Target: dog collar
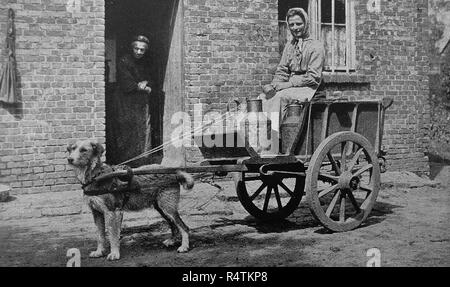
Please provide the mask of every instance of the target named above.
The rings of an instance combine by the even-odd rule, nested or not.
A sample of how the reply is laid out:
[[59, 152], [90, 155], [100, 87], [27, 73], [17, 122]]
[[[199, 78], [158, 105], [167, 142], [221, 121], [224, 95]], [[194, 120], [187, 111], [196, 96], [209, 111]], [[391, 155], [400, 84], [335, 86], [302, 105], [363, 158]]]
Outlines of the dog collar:
[[85, 189], [91, 185], [96, 182], [96, 178], [100, 175], [106, 172], [105, 168], [102, 165], [94, 174], [89, 181], [86, 182], [82, 184], [82, 188], [84, 192], [85, 191], [87, 190]]

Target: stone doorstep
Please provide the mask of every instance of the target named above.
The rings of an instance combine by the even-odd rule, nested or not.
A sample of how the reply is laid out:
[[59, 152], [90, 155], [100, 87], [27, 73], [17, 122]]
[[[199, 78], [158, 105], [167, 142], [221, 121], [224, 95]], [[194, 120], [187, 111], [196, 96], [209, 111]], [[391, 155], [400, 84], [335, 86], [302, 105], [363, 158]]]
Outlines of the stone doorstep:
[[450, 166], [443, 166], [437, 174], [434, 179], [434, 181], [441, 183], [443, 186], [447, 186], [450, 187]]
[[412, 172], [404, 171], [395, 171], [391, 172], [381, 173], [381, 183], [383, 188], [392, 188], [390, 187], [399, 188], [409, 188], [430, 187], [436, 187], [440, 185], [440, 182], [431, 180], [426, 177], [421, 177]]
[[46, 217], [59, 216], [72, 215], [77, 214], [81, 214], [82, 210], [82, 206], [65, 206], [67, 207], [51, 208], [43, 208], [41, 211], [41, 216]]
[[4, 202], [8, 200], [10, 195], [10, 192], [11, 190], [9, 186], [3, 185], [0, 184], [0, 202]]

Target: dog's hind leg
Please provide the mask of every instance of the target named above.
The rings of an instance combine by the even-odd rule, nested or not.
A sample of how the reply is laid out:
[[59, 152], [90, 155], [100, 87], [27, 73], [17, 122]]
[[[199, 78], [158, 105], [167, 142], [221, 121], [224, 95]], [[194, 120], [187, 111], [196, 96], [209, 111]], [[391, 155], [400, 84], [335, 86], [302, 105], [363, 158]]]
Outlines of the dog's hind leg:
[[156, 200], [157, 204], [161, 210], [169, 220], [168, 221], [175, 225], [178, 230], [181, 234], [182, 240], [181, 246], [176, 250], [179, 252], [187, 252], [189, 249], [189, 229], [180, 217], [178, 212], [179, 192], [179, 187], [177, 187], [165, 190], [159, 194]]
[[111, 250], [107, 257], [108, 260], [116, 260], [120, 259], [120, 238], [121, 226], [123, 215], [123, 213], [120, 209], [115, 211], [109, 211], [105, 213], [105, 221], [107, 228], [108, 237], [110, 244]]
[[183, 221], [179, 215], [178, 211], [175, 211], [173, 215], [173, 216], [175, 223], [175, 224], [178, 228], [181, 234], [182, 239], [182, 243], [180, 247], [176, 250], [179, 252], [187, 252], [189, 249], [189, 229]]
[[153, 203], [154, 207], [168, 223], [170, 227], [171, 231], [171, 238], [164, 240], [163, 243], [166, 247], [170, 247], [174, 245], [175, 245], [176, 239], [179, 234], [179, 231], [177, 227], [170, 217], [164, 213], [164, 212], [159, 206], [157, 202]]
[[97, 228], [97, 250], [93, 251], [89, 254], [89, 257], [95, 258], [104, 256], [105, 254], [106, 249], [105, 222], [104, 215], [100, 212], [96, 210], [92, 209], [93, 219], [94, 217], [94, 222]]

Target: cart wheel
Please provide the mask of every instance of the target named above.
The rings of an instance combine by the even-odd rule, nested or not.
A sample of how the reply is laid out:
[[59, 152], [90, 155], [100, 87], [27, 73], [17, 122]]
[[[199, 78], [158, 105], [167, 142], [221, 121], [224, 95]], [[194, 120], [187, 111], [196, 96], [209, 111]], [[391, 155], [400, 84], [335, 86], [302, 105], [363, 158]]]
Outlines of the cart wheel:
[[340, 132], [331, 135], [318, 146], [311, 159], [306, 178], [306, 192], [311, 212], [328, 230], [339, 232], [351, 230], [359, 226], [368, 216], [376, 200], [380, 184], [380, 168], [372, 146], [366, 138], [359, 134], [352, 132]]
[[274, 221], [284, 219], [294, 212], [298, 206], [304, 193], [305, 180], [304, 176], [297, 177], [289, 175], [262, 175], [259, 173], [253, 173], [243, 172], [236, 174], [235, 181], [238, 198], [243, 206], [251, 215], [260, 220], [267, 221]]

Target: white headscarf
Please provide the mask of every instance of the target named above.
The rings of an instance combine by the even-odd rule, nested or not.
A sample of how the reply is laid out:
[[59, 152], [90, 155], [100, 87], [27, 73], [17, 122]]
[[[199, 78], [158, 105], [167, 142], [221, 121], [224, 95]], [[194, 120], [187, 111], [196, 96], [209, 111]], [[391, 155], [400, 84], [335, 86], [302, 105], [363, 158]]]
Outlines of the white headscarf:
[[296, 12], [294, 15], [299, 15], [301, 16], [304, 22], [304, 26], [303, 33], [301, 37], [303, 39], [305, 39], [309, 37], [310, 36], [309, 27], [309, 18], [307, 12], [302, 8], [290, 8], [287, 13], [286, 16], [286, 21], [287, 25], [289, 25], [288, 20], [289, 17], [293, 17], [288, 15], [291, 13]]

